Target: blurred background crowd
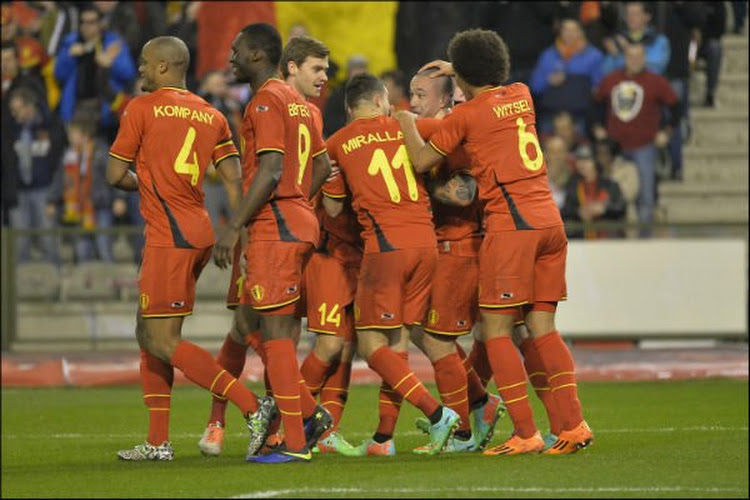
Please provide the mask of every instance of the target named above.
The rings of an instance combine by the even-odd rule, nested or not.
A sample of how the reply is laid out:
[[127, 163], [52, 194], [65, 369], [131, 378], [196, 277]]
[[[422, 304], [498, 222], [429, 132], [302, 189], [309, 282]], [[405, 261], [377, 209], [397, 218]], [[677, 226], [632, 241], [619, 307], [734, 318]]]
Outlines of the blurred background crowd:
[[[105, 179], [108, 147], [117, 132], [118, 118], [131, 98], [139, 94], [138, 57], [143, 43], [157, 35], [176, 35], [186, 42], [192, 54], [187, 85], [227, 116], [237, 142], [244, 107], [251, 97], [248, 85], [236, 85], [228, 68], [229, 46], [233, 37], [246, 23], [263, 21], [276, 24], [285, 40], [304, 33], [320, 39], [332, 47], [329, 80], [320, 98], [312, 101], [323, 110], [326, 138], [346, 123], [342, 83], [359, 72], [371, 71], [385, 78], [394, 108], [409, 109], [409, 80], [423, 63], [445, 56], [448, 41], [456, 31], [474, 27], [495, 30], [509, 46], [512, 68], [510, 80], [528, 84], [534, 96], [539, 134], [549, 173], [550, 188], [565, 220], [571, 222], [570, 238], [625, 237], [624, 226], [603, 230], [585, 228], [592, 220], [642, 222], [641, 230], [626, 235], [649, 237], [648, 223], [654, 221], [659, 179], [681, 180], [683, 146], [691, 137], [689, 81], [696, 70], [706, 74], [705, 92], [697, 102], [704, 107], [715, 107], [722, 57], [722, 36], [744, 31], [747, 2], [394, 2], [309, 5], [304, 16], [292, 2], [100, 2], [2, 2], [2, 224], [16, 229], [78, 227], [89, 232], [69, 237], [74, 261], [114, 261], [112, 235], [98, 230], [118, 225], [142, 226], [137, 195], [111, 190]], [[60, 264], [60, 238], [49, 233], [37, 239], [18, 237], [17, 258], [21, 263], [35, 256]], [[209, 173], [204, 187], [209, 214], [217, 227], [229, 214], [223, 187], [215, 174]], [[139, 232], [128, 236], [134, 260], [139, 258], [143, 239]]]

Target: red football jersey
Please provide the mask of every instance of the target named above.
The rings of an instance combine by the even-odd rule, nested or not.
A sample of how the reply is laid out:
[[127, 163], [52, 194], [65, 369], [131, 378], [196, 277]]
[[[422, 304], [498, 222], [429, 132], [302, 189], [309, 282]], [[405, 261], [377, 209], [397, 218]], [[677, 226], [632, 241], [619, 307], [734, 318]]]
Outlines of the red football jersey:
[[312, 161], [314, 157], [326, 152], [325, 144], [308, 103], [291, 87], [280, 79], [269, 79], [257, 92], [246, 108], [242, 126], [243, 149], [243, 188], [246, 193], [251, 184], [259, 165], [258, 155], [266, 151], [277, 151], [283, 153], [283, 168], [281, 177], [268, 202], [253, 217], [249, 226], [250, 240], [287, 241], [299, 241], [317, 244], [319, 228], [311, 203], [308, 199], [312, 184]]
[[337, 161], [342, 172], [342, 179], [352, 192], [352, 205], [364, 230], [362, 236], [365, 243], [365, 253], [390, 251], [398, 249], [437, 246], [428, 195], [420, 176], [415, 174], [409, 160], [398, 123], [395, 119], [383, 116], [376, 117], [356, 119], [329, 138], [327, 143], [331, 158]]
[[215, 238], [211, 222], [204, 206], [203, 179], [209, 163], [216, 164], [229, 156], [238, 154], [233, 142], [228, 124], [224, 116], [200, 97], [186, 90], [172, 87], [163, 87], [150, 94], [139, 96], [130, 101], [122, 116], [117, 136], [110, 150], [110, 155], [123, 161], [136, 162], [136, 170], [139, 180], [140, 209], [145, 221], [146, 245], [153, 246], [187, 248], [205, 248], [214, 244]]
[[490, 231], [536, 229], [562, 225], [560, 214], [549, 189], [546, 167], [536, 132], [533, 102], [527, 86], [521, 83], [515, 83], [510, 85], [492, 88], [457, 106], [451, 114], [444, 118], [438, 131], [428, 141], [439, 153], [446, 155], [462, 145], [470, 157], [471, 171], [477, 181], [480, 199], [484, 206], [486, 230]]

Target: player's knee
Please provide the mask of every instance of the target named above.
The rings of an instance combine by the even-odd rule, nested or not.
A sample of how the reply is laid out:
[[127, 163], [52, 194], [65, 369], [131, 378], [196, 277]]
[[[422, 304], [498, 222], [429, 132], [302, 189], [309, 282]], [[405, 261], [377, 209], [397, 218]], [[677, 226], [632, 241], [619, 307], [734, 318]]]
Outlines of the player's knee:
[[314, 349], [316, 355], [322, 362], [331, 363], [340, 359], [344, 344], [344, 340], [340, 337], [332, 335], [321, 334], [316, 337]]
[[426, 332], [423, 338], [423, 342], [424, 346], [423, 351], [428, 358], [433, 363], [444, 357], [456, 352], [455, 344], [453, 338], [449, 338], [445, 336], [432, 334]]

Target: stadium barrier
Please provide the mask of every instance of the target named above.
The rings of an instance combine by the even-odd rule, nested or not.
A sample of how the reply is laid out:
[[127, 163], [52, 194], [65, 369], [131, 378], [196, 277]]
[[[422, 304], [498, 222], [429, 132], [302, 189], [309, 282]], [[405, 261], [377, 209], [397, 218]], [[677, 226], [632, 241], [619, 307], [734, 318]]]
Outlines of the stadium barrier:
[[[567, 283], [571, 299], [559, 307], [558, 325], [568, 338], [594, 340], [670, 338], [690, 337], [747, 339], [747, 255], [747, 224], [683, 224], [653, 224], [653, 238], [646, 239], [571, 240], [568, 253]], [[20, 265], [16, 262], [14, 242], [19, 235], [39, 235], [52, 232], [59, 237], [84, 233], [80, 229], [60, 228], [49, 231], [2, 229], [2, 352], [89, 351], [134, 348], [134, 318], [137, 308], [137, 265], [132, 262], [75, 264], [65, 261], [60, 268], [42, 263]], [[195, 313], [184, 325], [185, 336], [210, 348], [218, 348], [230, 326], [232, 316], [223, 304], [230, 273], [209, 264], [198, 283]], [[626, 233], [640, 229], [640, 225], [608, 223], [585, 228], [616, 230]], [[119, 237], [142, 232], [140, 228], [123, 226], [100, 230]]]

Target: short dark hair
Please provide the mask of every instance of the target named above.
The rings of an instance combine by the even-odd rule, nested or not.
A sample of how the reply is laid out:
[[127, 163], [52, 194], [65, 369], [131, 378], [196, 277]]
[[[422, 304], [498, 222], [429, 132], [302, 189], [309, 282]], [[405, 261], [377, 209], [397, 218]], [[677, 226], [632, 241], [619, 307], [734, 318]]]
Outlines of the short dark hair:
[[510, 68], [510, 59], [507, 46], [497, 33], [493, 31], [480, 29], [472, 29], [457, 33], [451, 40], [448, 47], [448, 55], [455, 71], [462, 79], [471, 85], [478, 87], [488, 85], [499, 85], [508, 79]]
[[280, 60], [282, 51], [282, 44], [280, 35], [276, 28], [266, 23], [255, 23], [245, 26], [241, 31], [242, 36], [249, 47], [262, 50], [266, 55], [269, 61], [272, 65], [277, 66]]
[[75, 111], [71, 120], [68, 124], [68, 127], [75, 127], [88, 137], [95, 137], [98, 129], [98, 117], [92, 114], [90, 110], [82, 108]]
[[397, 69], [381, 72], [380, 78], [383, 80], [388, 79], [392, 80], [406, 92], [408, 93], [408, 83], [404, 74], [401, 70]]
[[[441, 92], [445, 95], [450, 97], [452, 102], [453, 95], [455, 90], [455, 83], [452, 77], [446, 76], [441, 76], [436, 78], [441, 84]], [[415, 76], [424, 77], [428, 77], [432, 74], [440, 70], [435, 67], [431, 67], [424, 70], [418, 72]]]
[[92, 11], [96, 13], [98, 18], [100, 19], [103, 17], [101, 12], [97, 6], [92, 2], [86, 2], [80, 6], [79, 11], [79, 18], [85, 12]]
[[9, 96], [8, 102], [13, 101], [11, 100], [19, 99], [26, 104], [33, 104], [36, 108], [40, 106], [39, 98], [36, 93], [33, 89], [27, 86], [21, 86], [12, 90]]
[[330, 51], [326, 45], [320, 41], [306, 35], [302, 35], [289, 40], [283, 51], [280, 64], [283, 77], [286, 78], [289, 76], [288, 67], [288, 62], [293, 61], [297, 66], [301, 66], [308, 57], [325, 58], [329, 56]]
[[366, 100], [370, 100], [377, 94], [383, 94], [386, 88], [383, 81], [370, 73], [362, 73], [351, 78], [347, 83], [345, 89], [345, 101], [347, 108], [353, 109], [361, 101]]

